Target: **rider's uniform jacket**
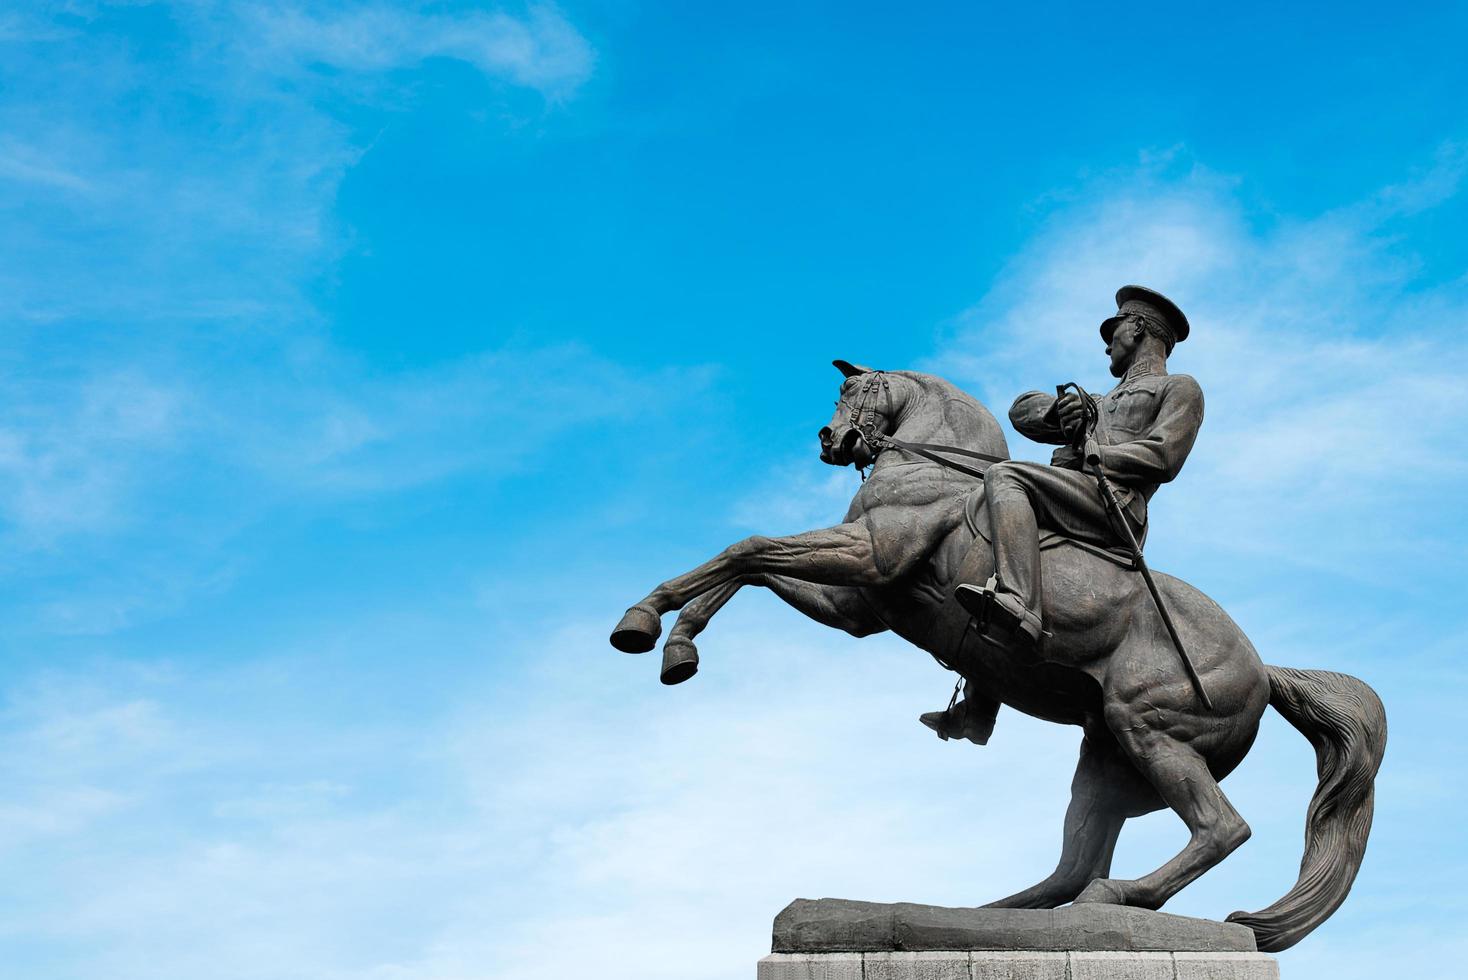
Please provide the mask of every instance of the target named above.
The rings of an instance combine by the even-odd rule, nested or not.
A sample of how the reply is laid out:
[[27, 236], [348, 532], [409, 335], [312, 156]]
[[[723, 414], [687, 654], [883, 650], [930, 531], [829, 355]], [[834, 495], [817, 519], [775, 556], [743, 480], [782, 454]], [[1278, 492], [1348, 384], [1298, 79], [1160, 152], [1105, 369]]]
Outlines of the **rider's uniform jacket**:
[[[1195, 441], [1203, 416], [1203, 395], [1197, 382], [1189, 375], [1159, 373], [1144, 365], [1134, 366], [1109, 393], [1098, 399], [1099, 417], [1095, 433], [1103, 472], [1111, 481], [1149, 501], [1159, 485], [1173, 480], [1179, 473]], [[1011, 407], [1009, 417], [1016, 430], [1030, 439], [1047, 444], [1062, 444], [1052, 457], [1052, 465], [1081, 470], [1081, 454], [1070, 447], [1060, 427], [1054, 396], [1035, 391], [1022, 394]]]

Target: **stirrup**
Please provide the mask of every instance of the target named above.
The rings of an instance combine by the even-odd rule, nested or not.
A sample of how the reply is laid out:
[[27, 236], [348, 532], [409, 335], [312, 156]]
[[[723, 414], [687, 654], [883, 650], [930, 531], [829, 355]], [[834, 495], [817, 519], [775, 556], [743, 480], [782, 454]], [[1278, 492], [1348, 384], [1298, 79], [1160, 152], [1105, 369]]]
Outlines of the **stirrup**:
[[1018, 646], [1028, 650], [1036, 648], [1050, 634], [1043, 629], [1041, 620], [1018, 603], [1017, 598], [998, 592], [997, 576], [991, 576], [982, 587], [964, 583], [955, 588], [954, 595], [964, 609], [969, 612], [982, 639], [998, 646]]

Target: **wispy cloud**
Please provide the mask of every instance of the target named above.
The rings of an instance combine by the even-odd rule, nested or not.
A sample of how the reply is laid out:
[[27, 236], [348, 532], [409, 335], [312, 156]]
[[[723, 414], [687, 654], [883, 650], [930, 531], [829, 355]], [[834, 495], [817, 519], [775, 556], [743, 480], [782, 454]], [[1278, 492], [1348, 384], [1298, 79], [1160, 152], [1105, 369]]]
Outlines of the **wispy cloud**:
[[[213, 977], [550, 980], [595, 959], [605, 977], [728, 980], [746, 976], [767, 946], [771, 916], [796, 895], [977, 904], [1033, 883], [1053, 868], [1079, 733], [1004, 711], [990, 746], [938, 742], [915, 716], [940, 704], [950, 675], [894, 636], [855, 640], [807, 623], [756, 592], [732, 605], [703, 638], [704, 671], [678, 689], [657, 684], [655, 659], [626, 657], [605, 647], [604, 626], [563, 610], [491, 665], [424, 659], [412, 669], [435, 695], [399, 720], [358, 709], [359, 684], [319, 652], [323, 638], [301, 636], [263, 664], [149, 671], [98, 664], [13, 691], [0, 723], [5, 760], [0, 823], [26, 845], [10, 852], [14, 902], [0, 889], [12, 935], [68, 935], [79, 971], [128, 978], [195, 977], [204, 969]], [[1297, 850], [1314, 765], [1308, 743], [1276, 719], [1229, 790], [1257, 831], [1251, 844], [1169, 908], [1209, 916], [1282, 893]], [[1142, 873], [1180, 848], [1186, 832], [1168, 813], [1128, 829], [1115, 865], [1120, 873]], [[421, 633], [366, 613], [352, 645], [352, 664], [421, 643]], [[1412, 836], [1383, 820], [1374, 848]]]
[[356, 130], [332, 109], [357, 101], [376, 106], [411, 104], [412, 69], [431, 57], [456, 57], [506, 85], [564, 103], [591, 71], [594, 58], [590, 45], [556, 9], [538, 4], [523, 12], [430, 12], [400, 5], [178, 4], [151, 7], [168, 42], [141, 50], [109, 4], [89, 5], [31, 17], [0, 40], [0, 206], [8, 216], [0, 236], [0, 315], [22, 327], [83, 319], [173, 326], [288, 330], [310, 325], [314, 312], [302, 287], [337, 259], [350, 234], [335, 224], [332, 212], [340, 180], [371, 143], [375, 129]]
[[588, 43], [554, 7], [534, 4], [522, 18], [501, 12], [436, 13], [397, 6], [373, 4], [329, 12], [290, 6], [257, 6], [247, 13], [258, 27], [259, 55], [278, 63], [323, 64], [350, 71], [379, 72], [413, 65], [431, 56], [463, 60], [491, 77], [498, 77], [557, 96], [567, 95], [589, 76], [594, 58]]
[[[83, 3], [8, 17], [0, 26], [0, 211], [0, 313], [8, 340], [0, 358], [0, 535], [8, 547], [0, 571], [23, 571], [33, 585], [65, 563], [89, 584], [69, 591], [42, 587], [25, 618], [67, 635], [105, 633], [167, 610], [230, 579], [236, 563], [227, 544], [281, 500], [305, 494], [365, 494], [421, 486], [487, 463], [510, 473], [528, 450], [571, 426], [605, 418], [638, 399], [658, 400], [649, 384], [588, 351], [545, 346], [482, 352], [418, 371], [376, 373], [331, 341], [310, 291], [350, 244], [334, 213], [338, 188], [373, 136], [344, 123], [335, 109], [359, 97], [385, 113], [411, 94], [415, 67], [432, 57], [458, 57], [504, 85], [565, 101], [592, 68], [592, 49], [560, 12], [543, 4], [513, 12], [459, 11], [401, 5], [157, 4], [147, 8]], [[529, 380], [559, 366], [603, 386], [604, 399], [583, 398], [578, 387]]]
[[[546, 343], [490, 349], [411, 370], [377, 370], [331, 344], [304, 286], [338, 257], [350, 234], [335, 224], [335, 194], [370, 139], [321, 102], [411, 99], [413, 71], [440, 57], [555, 104], [585, 81], [595, 55], [560, 12], [450, 13], [442, 5], [148, 5], [164, 40], [146, 60], [102, 8], [71, 4], [61, 17], [0, 20], [0, 208], [0, 308], [11, 342], [0, 365], [1, 572], [36, 588], [7, 606], [6, 629], [27, 618], [66, 638], [57, 662], [32, 649], [0, 712], [0, 840], [9, 861], [0, 900], [5, 936], [88, 976], [531, 980], [596, 967], [607, 977], [745, 977], [765, 946], [771, 914], [797, 893], [972, 903], [1030, 884], [1052, 867], [1077, 734], [1005, 713], [989, 748], [939, 743], [914, 718], [946, 698], [948, 675], [890, 635], [858, 642], [802, 622], [761, 594], [742, 595], [704, 637], [704, 672], [676, 691], [656, 685], [656, 661], [609, 652], [602, 622], [585, 623], [585, 569], [561, 568], [544, 580], [496, 566], [514, 585], [458, 622], [357, 602], [334, 624], [260, 630], [253, 608], [237, 618], [117, 667], [118, 637], [88, 643], [85, 663], [65, 646], [185, 605], [230, 579], [237, 556], [286, 501], [354, 502], [472, 474], [530, 472], [540, 452], [611, 422], [643, 425], [701, 382], [627, 367], [584, 348]], [[1156, 542], [1189, 542], [1195, 556], [1266, 538], [1293, 563], [1345, 556], [1348, 536], [1292, 527], [1305, 520], [1359, 529], [1393, 492], [1435, 498], [1460, 475], [1453, 382], [1460, 364], [1458, 286], [1420, 290], [1385, 226], [1450, 200], [1460, 182], [1450, 153], [1440, 166], [1353, 209], [1261, 231], [1229, 181], [1198, 171], [1120, 175], [1055, 208], [1051, 222], [932, 362], [1003, 405], [1022, 377], [1039, 384], [1100, 363], [1093, 325], [1117, 283], [1140, 277], [1180, 296], [1199, 325], [1177, 365], [1204, 378], [1212, 413], [1195, 462], [1159, 503]], [[1248, 849], [1187, 893], [1176, 910], [1211, 915], [1280, 894], [1295, 858], [1311, 763], [1308, 745], [1277, 723], [1229, 789], [1258, 832]], [[801, 454], [806, 483], [780, 472], [733, 520], [763, 531], [832, 521], [855, 481]], [[1449, 819], [1456, 790], [1419, 763], [1394, 770], [1435, 809], [1386, 793], [1375, 847], [1403, 853]], [[1153, 868], [1180, 844], [1181, 828], [1165, 814], [1125, 837], [1118, 871]], [[1373, 406], [1407, 384], [1422, 395], [1407, 435]], [[1402, 523], [1425, 548], [1441, 507], [1424, 507]], [[1381, 468], [1406, 462], [1413, 476], [1366, 496]], [[1360, 646], [1402, 634], [1395, 622], [1352, 634]], [[1459, 638], [1448, 634], [1428, 651], [1449, 664]], [[1403, 871], [1393, 900], [1417, 895]], [[1330, 927], [1349, 938], [1351, 906]], [[1379, 454], [1352, 466], [1359, 441]], [[1330, 965], [1364, 972], [1359, 954]]]
[[[1468, 432], [1458, 421], [1468, 369], [1468, 282], [1455, 280], [1424, 286], [1416, 281], [1420, 263], [1402, 245], [1399, 224], [1453, 200], [1462, 192], [1467, 155], [1450, 144], [1421, 172], [1356, 202], [1311, 218], [1274, 218], [1249, 212], [1232, 179], [1197, 166], [1180, 149], [1152, 158], [1140, 167], [1097, 179], [1065, 199], [1047, 202], [1043, 230], [1014, 257], [981, 300], [945, 326], [935, 354], [916, 366], [950, 378], [979, 395], [1000, 418], [1019, 392], [1074, 379], [1097, 391], [1110, 386], [1097, 327], [1120, 284], [1141, 281], [1178, 298], [1194, 325], [1194, 333], [1176, 352], [1170, 367], [1200, 378], [1208, 409], [1200, 439], [1180, 480], [1161, 491], [1153, 511], [1153, 544], [1168, 555], [1182, 550], [1232, 556], [1233, 561], [1271, 560], [1363, 579], [1375, 586], [1414, 587], [1423, 557], [1457, 563], [1438, 543], [1442, 509], [1419, 504], [1449, 499], [1468, 470]], [[770, 530], [830, 518], [855, 487], [814, 471], [807, 455], [771, 480], [784, 488], [753, 493], [737, 515], [739, 525]], [[1049, 450], [1009, 431], [1010, 450], [1019, 458], [1048, 459]]]
[[759, 534], [790, 534], [833, 525], [842, 521], [859, 486], [859, 478], [851, 470], [816, 467], [814, 451], [806, 459], [772, 468], [758, 486], [736, 504], [731, 520], [737, 526]]
[[87, 180], [43, 157], [26, 147], [11, 144], [0, 146], [0, 180], [12, 180], [70, 191], [81, 192], [88, 190], [91, 185]]
[[[1077, 376], [1095, 390], [1108, 387], [1097, 329], [1118, 284], [1141, 281], [1179, 299], [1195, 328], [1176, 352], [1171, 368], [1200, 378], [1208, 406], [1202, 434], [1182, 477], [1157, 498], [1155, 542], [1187, 538], [1194, 547], [1239, 553], [1266, 553], [1276, 560], [1366, 575], [1377, 586], [1412, 580], [1408, 571], [1432, 545], [1440, 512], [1413, 502], [1444, 498], [1468, 470], [1468, 434], [1457, 421], [1468, 357], [1461, 327], [1468, 319], [1468, 298], [1462, 281], [1423, 286], [1416, 283], [1417, 262], [1401, 246], [1393, 225], [1461, 192], [1463, 155], [1449, 148], [1431, 169], [1364, 202], [1311, 218], [1266, 222], [1244, 210], [1229, 181], [1175, 159], [1099, 181], [1082, 203], [1060, 208], [1047, 230], [1016, 257], [987, 298], [958, 318], [929, 367], [979, 391], [1000, 411], [1022, 390]], [[1047, 451], [1012, 436], [1015, 455], [1043, 457]]]
[[[294, 649], [268, 670], [140, 675], [113, 669], [87, 680], [59, 670], [44, 688], [15, 691], [0, 729], [6, 757], [24, 761], [0, 791], [0, 824], [25, 833], [27, 851], [12, 854], [12, 868], [49, 867], [9, 927], [36, 934], [64, 925], [88, 969], [119, 977], [193, 976], [212, 955], [211, 977], [525, 979], [557, 976], [606, 950], [658, 945], [657, 958], [617, 957], [599, 967], [610, 977], [739, 977], [763, 951], [772, 914], [800, 890], [897, 898], [923, 881], [935, 898], [970, 903], [1039, 876], [1049, 862], [1074, 744], [1073, 733], [1007, 717], [1000, 745], [1040, 738], [1025, 756], [940, 743], [914, 719], [942, 689], [942, 672], [896, 640], [876, 640], [853, 654], [848, 637], [758, 624], [735, 612], [710, 636], [705, 676], [676, 692], [658, 686], [653, 663], [605, 650], [599, 624], [565, 621], [520, 650], [512, 690], [503, 664], [470, 673], [425, 663], [451, 701], [402, 729], [365, 715], [328, 719], [292, 706], [298, 688], [314, 689], [312, 657]], [[1058, 770], [1052, 786], [1023, 802], [990, 802], [989, 796], [1042, 764]], [[375, 779], [408, 765], [424, 780], [424, 795], [374, 792]], [[276, 721], [259, 730], [209, 709], [226, 701]], [[909, 831], [965, 813], [962, 849], [949, 836]], [[1000, 828], [1017, 813], [1033, 831], [1018, 839]], [[951, 874], [956, 857], [962, 867], [986, 866], [986, 880]], [[123, 850], [83, 846], [121, 836], [132, 842]]]
[[[241, 359], [237, 347], [226, 357], [139, 363], [127, 372], [9, 379], [0, 429], [0, 540], [6, 545], [0, 571], [26, 584], [10, 598], [13, 618], [58, 635], [105, 635], [176, 611], [191, 601], [226, 589], [251, 559], [250, 533], [282, 512], [404, 493], [463, 477], [482, 488], [534, 475], [555, 462], [561, 441], [635, 421], [644, 426], [697, 396], [704, 381], [698, 371], [633, 371], [577, 345], [490, 350], [422, 370], [379, 374], [327, 347], [296, 358], [285, 372], [278, 351], [266, 342]], [[62, 589], [49, 581], [63, 569], [72, 585]]]
[[160, 457], [177, 448], [184, 429], [189, 397], [178, 386], [128, 372], [93, 375], [70, 382], [14, 376], [7, 379], [6, 420], [0, 427], [0, 474], [4, 474], [4, 491], [0, 495], [0, 513], [27, 538], [44, 542], [67, 532], [110, 527], [129, 518], [116, 509], [140, 475]]
[[[1441, 817], [1463, 793], [1442, 777], [1434, 755], [1451, 743], [1439, 724], [1468, 681], [1453, 664], [1467, 627], [1448, 597], [1465, 570], [1455, 539], [1468, 440], [1459, 418], [1468, 370], [1468, 282], [1425, 277], [1421, 259], [1405, 248], [1404, 225], [1460, 203], [1464, 178], [1461, 153], [1449, 146], [1430, 169], [1356, 203], [1306, 219], [1264, 214], [1246, 204], [1236, 181], [1197, 167], [1180, 150], [1088, 184], [1072, 195], [1045, 202], [1044, 230], [1022, 248], [979, 303], [944, 327], [937, 352], [920, 367], [957, 380], [1001, 413], [1018, 392], [1073, 378], [1098, 391], [1110, 386], [1097, 328], [1118, 285], [1134, 281], [1154, 286], [1180, 300], [1195, 329], [1170, 366], [1199, 377], [1209, 403], [1201, 437], [1181, 478], [1158, 495], [1148, 547], [1154, 563], [1211, 591], [1246, 628], [1267, 661], [1358, 672], [1381, 690], [1392, 719], [1395, 748], [1382, 777], [1377, 825], [1357, 893], [1310, 942], [1284, 955], [1283, 971], [1366, 977], [1381, 971], [1398, 943], [1427, 943], [1427, 957], [1453, 956], [1462, 944], [1450, 936], [1367, 934], [1388, 907], [1398, 914], [1433, 914], [1423, 896], [1450, 894], [1461, 860], [1422, 867], [1419, 841], [1452, 836]], [[1219, 908], [1265, 905], [1291, 884], [1311, 765], [1308, 748], [1273, 716], [1266, 716], [1258, 744], [1225, 788], [1256, 832], [1249, 845], [1169, 904], [1169, 911], [1216, 916]], [[829, 517], [843, 489], [816, 477], [813, 455], [807, 454], [739, 507], [738, 523], [779, 532], [796, 520]], [[1154, 866], [1183, 843], [1175, 817], [1163, 812], [1128, 825], [1114, 871], [1126, 875]], [[1041, 781], [999, 769], [992, 784], [1031, 801]], [[1011, 815], [1001, 829], [1044, 866], [1041, 848]], [[1010, 434], [1011, 450], [1023, 458], [1046, 459], [1050, 450]], [[999, 735], [1016, 720], [1007, 712], [984, 756], [1006, 752]], [[933, 895], [938, 873], [906, 894]]]
[[[217, 441], [219, 458], [288, 487], [346, 493], [385, 490], [429, 483], [476, 465], [490, 465], [508, 475], [528, 452], [569, 429], [629, 415], [635, 405], [646, 411], [679, 400], [656, 371], [641, 376], [583, 347], [567, 345], [481, 352], [424, 370], [377, 375], [325, 350], [320, 358], [297, 364], [294, 378], [281, 379], [264, 370], [231, 382], [223, 376], [207, 411], [206, 438]], [[697, 389], [697, 379], [690, 376], [685, 394]]]

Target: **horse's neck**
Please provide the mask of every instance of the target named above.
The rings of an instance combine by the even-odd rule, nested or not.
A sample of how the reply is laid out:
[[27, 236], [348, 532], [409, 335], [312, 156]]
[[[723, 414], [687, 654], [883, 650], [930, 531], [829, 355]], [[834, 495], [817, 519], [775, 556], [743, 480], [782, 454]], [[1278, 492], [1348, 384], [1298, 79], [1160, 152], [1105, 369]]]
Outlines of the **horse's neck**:
[[892, 434], [896, 438], [904, 441], [918, 443], [953, 444], [959, 441], [959, 437], [943, 419], [915, 417], [904, 421]]
[[963, 445], [974, 442], [974, 435], [957, 432], [946, 409], [946, 399], [942, 392], [924, 387], [912, 379], [906, 379], [907, 393], [897, 408], [893, 436], [906, 442], [952, 445]]
[[[984, 407], [976, 404], [967, 409], [949, 405], [955, 394], [937, 385], [925, 385], [912, 378], [903, 378], [904, 383], [894, 409], [892, 436], [906, 442], [958, 447], [1008, 458], [1008, 452], [1002, 431]], [[922, 462], [909, 454], [890, 450], [878, 456], [877, 465]]]

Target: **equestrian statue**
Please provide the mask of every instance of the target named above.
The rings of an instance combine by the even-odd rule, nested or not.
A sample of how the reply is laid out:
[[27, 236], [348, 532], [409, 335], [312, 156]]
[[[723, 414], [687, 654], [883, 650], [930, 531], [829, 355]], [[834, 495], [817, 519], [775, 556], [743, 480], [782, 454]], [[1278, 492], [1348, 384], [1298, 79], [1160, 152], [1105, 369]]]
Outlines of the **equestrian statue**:
[[[984, 405], [940, 377], [909, 371], [880, 371], [836, 360], [843, 377], [835, 415], [819, 433], [821, 461], [869, 470], [840, 525], [784, 537], [748, 537], [633, 604], [610, 637], [614, 647], [633, 654], [654, 648], [666, 613], [679, 611], [664, 646], [662, 682], [677, 684], [697, 672], [696, 636], [743, 585], [762, 585], [811, 618], [859, 637], [891, 629], [961, 676], [949, 707], [920, 718], [941, 737], [986, 743], [1001, 703], [1041, 719], [1080, 726], [1083, 738], [1057, 869], [1036, 885], [990, 904], [995, 908], [1044, 908], [1091, 901], [1156, 909], [1244, 843], [1251, 831], [1218, 786], [1252, 747], [1264, 709], [1270, 705], [1311, 741], [1317, 752], [1318, 785], [1308, 809], [1305, 851], [1297, 884], [1266, 909], [1227, 917], [1252, 929], [1261, 952], [1286, 950], [1318, 926], [1345, 900], [1362, 860], [1372, 820], [1374, 781], [1385, 748], [1387, 719], [1371, 687], [1347, 674], [1264, 665], [1244, 633], [1215, 602], [1179, 578], [1150, 572], [1142, 553], [1149, 501], [1182, 468], [1203, 421], [1203, 393], [1194, 378], [1166, 371], [1174, 345], [1188, 338], [1189, 322], [1175, 304], [1154, 290], [1126, 285], [1100, 328], [1117, 386], [1099, 398], [1072, 384], [1019, 396], [1009, 414], [1018, 433], [1058, 447], [1049, 465], [1010, 460], [1002, 429]], [[1160, 868], [1138, 879], [1110, 878], [1113, 851], [1124, 821], [1166, 807], [1176, 812], [1191, 833], [1185, 848]]]

